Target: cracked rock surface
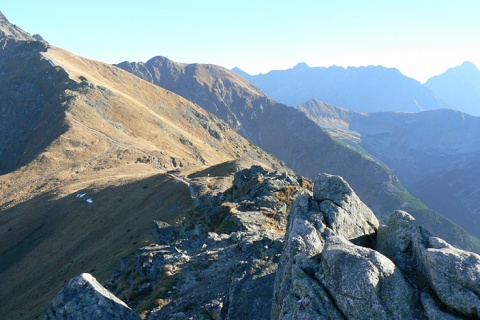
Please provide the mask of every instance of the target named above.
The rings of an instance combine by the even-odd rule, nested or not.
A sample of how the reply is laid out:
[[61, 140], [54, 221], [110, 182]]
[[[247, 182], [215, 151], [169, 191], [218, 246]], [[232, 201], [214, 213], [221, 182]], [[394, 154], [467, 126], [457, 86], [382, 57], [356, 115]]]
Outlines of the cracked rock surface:
[[272, 309], [272, 319], [467, 319], [479, 317], [479, 298], [480, 256], [453, 247], [441, 239], [434, 237], [417, 225], [414, 218], [404, 211], [394, 211], [387, 226], [379, 226], [374, 217], [344, 180], [339, 177], [322, 174], [314, 181], [314, 196], [304, 195], [297, 198], [290, 213], [286, 239], [276, 278]]

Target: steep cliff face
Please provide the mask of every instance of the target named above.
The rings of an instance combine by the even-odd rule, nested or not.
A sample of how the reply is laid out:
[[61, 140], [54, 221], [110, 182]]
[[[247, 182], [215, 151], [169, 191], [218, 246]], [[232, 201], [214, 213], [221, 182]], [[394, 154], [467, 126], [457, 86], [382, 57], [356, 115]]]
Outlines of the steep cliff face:
[[[139, 250], [135, 257], [123, 260], [121, 268], [108, 283], [107, 288], [144, 318], [149, 319], [403, 319], [457, 319], [478, 317], [480, 285], [480, 255], [455, 248], [416, 225], [414, 218], [404, 211], [395, 211], [387, 225], [381, 225], [371, 211], [341, 177], [324, 174], [319, 175], [312, 186], [310, 181], [284, 173], [268, 171], [257, 165], [225, 176], [213, 176], [214, 169], [191, 177], [191, 188], [196, 204], [195, 209], [187, 214], [182, 227], [175, 227], [155, 221], [152, 231], [157, 242]], [[61, 291], [56, 298], [74, 309], [89, 301], [78, 295], [67, 296]], [[89, 309], [98, 307], [92, 304]]]
[[[0, 175], [12, 171], [29, 161], [35, 156], [57, 136], [64, 130], [61, 104], [66, 100], [59, 92], [67, 88], [69, 80], [65, 72], [58, 68], [53, 68], [49, 62], [41, 57], [41, 53], [46, 52], [50, 45], [38, 37], [34, 37], [13, 25], [0, 12], [0, 95], [1, 99], [0, 110], [0, 134], [2, 138], [0, 142]], [[29, 75], [28, 82], [25, 77], [27, 73]]]

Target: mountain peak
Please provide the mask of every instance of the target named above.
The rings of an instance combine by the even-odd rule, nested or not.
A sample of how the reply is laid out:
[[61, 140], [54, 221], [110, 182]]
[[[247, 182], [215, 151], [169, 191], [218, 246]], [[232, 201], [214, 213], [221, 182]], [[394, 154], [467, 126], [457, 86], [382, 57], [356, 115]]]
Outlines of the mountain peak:
[[427, 83], [431, 80], [445, 75], [452, 74], [458, 75], [463, 77], [467, 75], [475, 75], [479, 73], [480, 72], [476, 65], [468, 61], [464, 61], [462, 64], [455, 67], [450, 68], [443, 73], [443, 74], [435, 76], [431, 78], [427, 81]]
[[468, 61], [465, 61], [461, 66], [463, 67], [474, 68], [478, 70], [477, 66], [472, 63]]
[[251, 75], [241, 69], [237, 67], [234, 67], [231, 71], [245, 78], [245, 79], [249, 79], [247, 78], [251, 77]]
[[4, 21], [8, 22], [8, 20], [4, 14], [0, 11], [0, 23], [3, 23]]
[[308, 63], [303, 62], [299, 62], [301, 63], [296, 64], [293, 69], [301, 69], [299, 70], [305, 69], [309, 69], [310, 67], [306, 64]]
[[22, 41], [34, 41], [39, 40], [38, 37], [33, 36], [28, 33], [10, 22], [0, 10], [0, 40], [7, 39], [13, 39]]
[[474, 73], [478, 73], [479, 71], [479, 70], [476, 65], [468, 61], [466, 61], [461, 65], [456, 68], [464, 70], [465, 72]]
[[480, 116], [480, 112], [479, 108], [480, 102], [480, 70], [471, 62], [466, 61], [460, 65], [447, 70], [443, 73], [429, 79], [424, 85], [435, 93], [435, 94], [454, 108], [474, 116]]

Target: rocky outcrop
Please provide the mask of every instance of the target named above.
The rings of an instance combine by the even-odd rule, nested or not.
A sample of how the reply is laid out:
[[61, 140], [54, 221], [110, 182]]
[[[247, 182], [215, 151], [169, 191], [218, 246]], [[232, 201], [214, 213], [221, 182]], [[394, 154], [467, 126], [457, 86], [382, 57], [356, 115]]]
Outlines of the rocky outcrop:
[[35, 41], [42, 40], [40, 36], [36, 35], [33, 36], [23, 30], [15, 25], [10, 23], [3, 13], [0, 11], [0, 39], [14, 39], [18, 41]]
[[230, 178], [206, 175], [201, 177], [191, 177], [190, 184], [191, 195], [195, 198], [196, 209], [188, 213], [182, 226], [174, 227], [154, 221], [153, 231], [157, 243], [139, 250], [135, 258], [124, 261], [122, 268], [112, 279], [108, 287], [137, 311], [151, 319], [269, 319], [274, 282], [290, 207], [296, 196], [312, 187], [309, 181], [289, 174], [268, 171], [258, 165], [237, 172]]
[[50, 45], [38, 36], [32, 36], [8, 21], [6, 17], [0, 12], [0, 68], [1, 72], [0, 87], [1, 106], [0, 111], [0, 169], [0, 175], [14, 170], [31, 160], [55, 137], [64, 130], [64, 117], [61, 105], [65, 100], [62, 93], [69, 81], [66, 72], [53, 66], [46, 60], [42, 58], [41, 53], [46, 52]]
[[63, 319], [115, 319], [136, 320], [141, 318], [123, 302], [112, 294], [106, 289], [90, 274], [84, 273], [70, 280], [67, 286], [59, 292], [53, 301], [44, 319], [46, 320]]
[[[229, 177], [211, 176], [207, 174], [190, 177], [190, 192], [195, 199], [196, 209], [187, 213], [183, 225], [175, 227], [159, 221], [153, 223], [152, 232], [156, 242], [137, 251], [136, 256], [122, 261], [122, 267], [109, 282], [108, 288], [144, 318], [155, 319], [453, 319], [478, 318], [480, 307], [480, 256], [457, 249], [417, 226], [413, 217], [402, 211], [395, 211], [387, 225], [380, 225], [376, 217], [341, 177], [325, 174], [317, 175], [313, 188], [310, 181], [289, 174], [269, 171], [259, 166], [254, 166], [240, 171]], [[75, 308], [97, 302], [79, 295], [70, 295], [62, 303]]]
[[322, 174], [315, 180], [313, 197], [305, 195], [297, 199], [290, 214], [286, 241], [277, 275], [273, 300], [272, 319], [387, 319], [416, 318], [416, 307], [414, 293], [396, 266], [386, 257], [367, 246], [373, 247], [379, 223], [371, 211], [364, 205], [345, 181], [337, 176]]
[[358, 197], [342, 177], [325, 174], [320, 174], [315, 181], [314, 190], [314, 200], [318, 203], [320, 212], [322, 212], [326, 225], [336, 233], [342, 235], [347, 239], [357, 244], [366, 246], [371, 245], [371, 240], [379, 226], [379, 222], [373, 213]]
[[[417, 226], [414, 217], [403, 211], [396, 211], [391, 217], [387, 226], [379, 226], [345, 181], [338, 177], [322, 174], [315, 181], [313, 196], [304, 195], [298, 198], [294, 204], [290, 215], [286, 240], [276, 277], [272, 314], [272, 319], [455, 319], [479, 317], [479, 302], [480, 256], [453, 247], [441, 239], [431, 236], [426, 230]], [[336, 204], [337, 214], [332, 215], [329, 208], [322, 205], [326, 198]], [[373, 240], [355, 243], [363, 236]], [[371, 227], [362, 230], [361, 225]]]

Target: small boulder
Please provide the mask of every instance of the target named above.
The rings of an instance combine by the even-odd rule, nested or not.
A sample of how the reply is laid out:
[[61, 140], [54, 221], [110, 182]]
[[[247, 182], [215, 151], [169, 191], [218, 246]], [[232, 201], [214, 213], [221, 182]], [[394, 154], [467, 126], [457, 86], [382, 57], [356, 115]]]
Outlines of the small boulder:
[[165, 222], [155, 220], [157, 221], [153, 221], [152, 226], [151, 233], [156, 243], [162, 245], [170, 245], [175, 239], [175, 232], [176, 228]]
[[[428, 280], [441, 302], [463, 315], [480, 319], [480, 256], [474, 253], [465, 251], [450, 246], [439, 249], [435, 248], [421, 248], [421, 260]], [[434, 239], [436, 244], [438, 239]]]
[[112, 294], [105, 288], [91, 275], [87, 273], [84, 273], [70, 280], [66, 287], [61, 290], [52, 301], [52, 305], [48, 310], [44, 320], [63, 319], [75, 319], [79, 320], [100, 319], [113, 319], [138, 320], [141, 318], [122, 301]]

